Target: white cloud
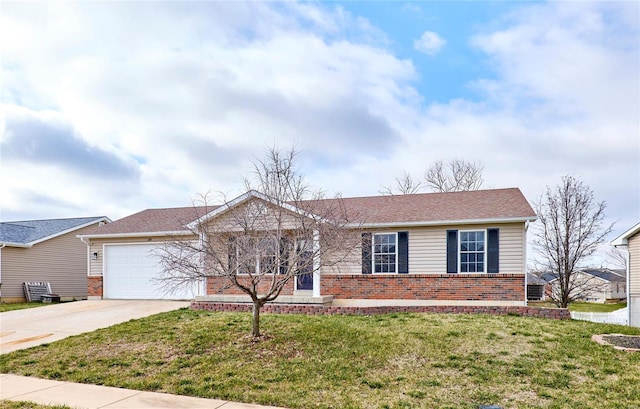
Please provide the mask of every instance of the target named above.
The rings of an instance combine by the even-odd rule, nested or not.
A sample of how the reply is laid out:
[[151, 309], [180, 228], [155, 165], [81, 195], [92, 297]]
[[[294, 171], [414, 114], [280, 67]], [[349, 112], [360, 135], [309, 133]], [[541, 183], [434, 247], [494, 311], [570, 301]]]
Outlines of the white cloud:
[[[380, 184], [388, 184], [405, 169], [420, 176], [431, 161], [459, 157], [485, 162], [485, 187], [520, 186], [530, 200], [535, 200], [547, 185], [555, 185], [565, 173], [577, 175], [593, 188], [598, 199], [608, 201], [612, 219], [622, 219], [620, 230], [640, 220], [640, 153], [638, 144], [640, 101], [637, 3], [527, 3], [479, 30], [471, 45], [492, 64], [493, 75], [470, 83], [482, 97], [476, 101], [459, 99], [440, 104], [425, 104], [413, 81], [418, 80], [414, 62], [397, 57], [388, 49], [386, 36], [360, 16], [352, 16], [342, 9], [307, 3], [231, 2], [173, 3], [6, 3], [0, 16], [0, 37], [13, 39], [2, 43], [0, 102], [5, 113], [20, 110], [30, 117], [47, 119], [52, 115], [72, 131], [78, 147], [103, 154], [97, 157], [119, 169], [131, 170], [132, 177], [113, 180], [78, 168], [86, 162], [28, 160], [2, 151], [2, 174], [21, 175], [0, 183], [0, 204], [4, 217], [50, 217], [97, 213], [116, 218], [150, 207], [189, 205], [189, 198], [210, 189], [239, 193], [251, 160], [274, 141], [284, 148], [295, 142], [302, 151], [300, 167], [312, 182], [328, 191], [342, 191], [346, 196], [377, 193]], [[435, 53], [445, 42], [440, 43], [427, 40], [427, 49]], [[10, 138], [6, 133], [0, 139], [3, 148]]]
[[441, 36], [434, 32], [430, 31], [425, 31], [419, 39], [414, 41], [414, 48], [419, 51], [428, 55], [434, 55], [437, 53], [445, 46], [446, 42]]

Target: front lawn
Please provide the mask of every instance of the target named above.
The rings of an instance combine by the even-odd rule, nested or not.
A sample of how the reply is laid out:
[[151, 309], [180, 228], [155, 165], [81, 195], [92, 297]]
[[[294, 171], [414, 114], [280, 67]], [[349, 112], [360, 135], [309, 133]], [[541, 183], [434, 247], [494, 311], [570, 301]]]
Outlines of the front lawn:
[[507, 408], [640, 408], [640, 353], [628, 353], [591, 342], [592, 334], [613, 333], [640, 334], [640, 329], [578, 321], [562, 321], [510, 316], [423, 314], [393, 314], [378, 316], [316, 316], [264, 314], [261, 319], [265, 338], [257, 343], [250, 338], [250, 315], [246, 313], [216, 313], [183, 309], [129, 322], [46, 345], [0, 356], [0, 371], [45, 378], [296, 408], [477, 408], [481, 404], [497, 404]]
[[615, 311], [626, 307], [626, 303], [605, 304], [601, 304], [581, 302], [573, 302], [569, 306], [570, 311], [583, 312], [599, 312], [606, 313]]
[[[605, 304], [599, 303], [577, 302], [573, 302], [569, 304], [568, 308], [570, 311], [581, 312], [599, 312], [606, 313], [615, 311], [626, 307], [627, 306], [626, 302], [620, 303], [615, 303]], [[551, 302], [529, 302], [528, 305], [543, 308], [557, 308], [555, 304]]]
[[52, 305], [50, 304], [44, 304], [40, 302], [34, 302], [26, 303], [28, 302], [24, 302], [22, 303], [0, 303], [0, 313], [2, 312], [16, 310], [32, 308], [45, 306], [48, 305]]

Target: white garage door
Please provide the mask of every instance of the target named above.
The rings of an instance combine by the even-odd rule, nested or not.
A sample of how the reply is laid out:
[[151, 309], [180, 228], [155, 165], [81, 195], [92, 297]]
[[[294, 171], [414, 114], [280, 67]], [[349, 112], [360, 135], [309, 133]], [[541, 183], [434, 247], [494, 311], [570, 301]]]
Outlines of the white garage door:
[[162, 269], [158, 257], [153, 251], [157, 249], [157, 245], [148, 245], [108, 245], [104, 247], [104, 258], [105, 262], [103, 279], [104, 289], [104, 298], [115, 299], [180, 299], [185, 300], [194, 298], [199, 293], [197, 284], [192, 288], [178, 288], [175, 292], [167, 293], [156, 279], [162, 276]]

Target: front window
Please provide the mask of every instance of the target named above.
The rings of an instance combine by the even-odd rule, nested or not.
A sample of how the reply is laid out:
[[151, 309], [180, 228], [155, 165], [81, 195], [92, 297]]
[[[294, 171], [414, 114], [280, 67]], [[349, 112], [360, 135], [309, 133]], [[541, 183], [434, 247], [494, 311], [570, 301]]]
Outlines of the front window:
[[460, 248], [460, 272], [485, 272], [485, 231], [462, 231], [460, 234], [459, 250]]
[[397, 236], [394, 232], [389, 234], [373, 234], [373, 271], [376, 273], [395, 273], [397, 270]]
[[252, 237], [241, 237], [236, 240], [236, 259], [238, 263], [238, 272], [241, 274], [271, 274], [275, 272], [276, 268], [278, 249], [278, 241], [274, 238], [264, 238], [260, 239]]

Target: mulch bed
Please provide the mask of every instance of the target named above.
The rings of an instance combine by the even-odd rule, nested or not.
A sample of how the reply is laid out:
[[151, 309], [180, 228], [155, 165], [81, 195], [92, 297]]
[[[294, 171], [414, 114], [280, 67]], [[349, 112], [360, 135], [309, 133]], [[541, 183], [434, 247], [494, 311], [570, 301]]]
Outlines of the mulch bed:
[[604, 345], [611, 345], [616, 349], [628, 351], [640, 351], [640, 336], [627, 335], [619, 334], [606, 334], [601, 335], [594, 335], [592, 338], [594, 341]]

